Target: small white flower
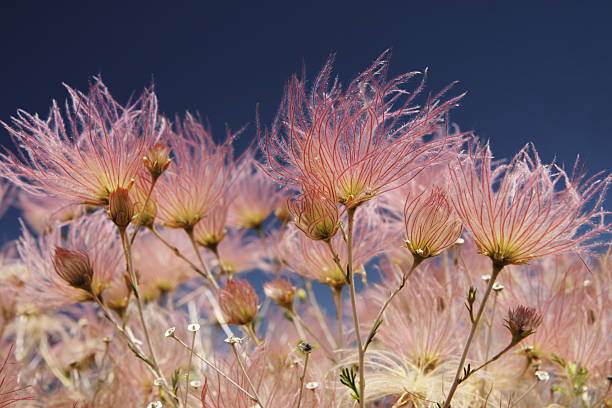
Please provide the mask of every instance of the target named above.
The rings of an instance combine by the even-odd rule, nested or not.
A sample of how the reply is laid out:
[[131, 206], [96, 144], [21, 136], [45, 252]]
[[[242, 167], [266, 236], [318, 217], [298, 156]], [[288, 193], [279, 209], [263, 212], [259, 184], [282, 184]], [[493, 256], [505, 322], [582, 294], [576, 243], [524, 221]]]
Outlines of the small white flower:
[[200, 327], [201, 326], [197, 323], [192, 323], [188, 325], [187, 329], [191, 332], [195, 332], [199, 331]]
[[460, 245], [465, 243], [465, 240], [463, 238], [459, 237], [456, 241], [455, 244]]
[[309, 390], [313, 390], [317, 389], [320, 385], [318, 382], [308, 382], [305, 386], [305, 388]]
[[244, 338], [240, 338], [235, 336], [230, 336], [224, 340], [225, 342], [232, 345], [235, 344], [239, 344], [243, 342]]
[[535, 372], [535, 375], [539, 381], [546, 382], [550, 379], [550, 376], [548, 372], [540, 370], [539, 370]]
[[173, 337], [176, 330], [176, 328], [174, 327], [170, 327], [172, 328], [167, 329], [164, 334], [165, 337]]
[[586, 287], [590, 286], [591, 285], [591, 281], [587, 279], [583, 281], [583, 286]]
[[498, 282], [494, 283], [492, 289], [497, 292], [498, 292], [504, 289], [504, 286]]
[[160, 401], [152, 401], [154, 402], [150, 402], [147, 406], [147, 408], [162, 408], [163, 406], [162, 402]]
[[153, 383], [156, 386], [162, 386], [166, 383], [164, 379], [162, 378], [156, 378]]
[[481, 279], [486, 282], [487, 282], [491, 279], [491, 275], [489, 274], [483, 274], [482, 276], [481, 274]]
[[194, 388], [200, 388], [202, 386], [202, 382], [197, 380], [193, 380], [195, 381], [190, 381], [190, 386]]

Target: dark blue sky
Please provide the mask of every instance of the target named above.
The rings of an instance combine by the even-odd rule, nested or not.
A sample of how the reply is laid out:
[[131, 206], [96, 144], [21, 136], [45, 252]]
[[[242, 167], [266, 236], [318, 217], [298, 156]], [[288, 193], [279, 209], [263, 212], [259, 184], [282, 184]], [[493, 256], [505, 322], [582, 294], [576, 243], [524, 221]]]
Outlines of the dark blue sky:
[[[256, 103], [260, 103], [263, 122], [269, 122], [276, 111], [285, 80], [305, 62], [308, 74], [314, 75], [331, 52], [337, 52], [336, 71], [347, 82], [386, 48], [393, 48], [392, 74], [429, 67], [428, 89], [437, 90], [454, 80], [460, 80], [455, 92], [470, 91], [459, 108], [452, 113], [451, 120], [491, 140], [497, 156], [509, 156], [529, 141], [533, 141], [545, 159], [571, 163], [579, 153], [592, 172], [611, 168], [612, 129], [609, 123], [612, 110], [612, 3], [547, 1], [515, 2], [470, 1], [324, 2], [196, 2], [157, 1], [116, 3], [106, 2], [49, 2], [3, 1], [0, 16], [0, 38], [3, 57], [0, 79], [0, 119], [7, 121], [17, 108], [46, 114], [51, 99], [66, 97], [61, 81], [84, 89], [91, 75], [100, 73], [112, 92], [123, 102], [133, 92], [155, 81], [162, 111], [169, 114], [186, 110], [197, 111], [209, 118], [219, 133], [227, 122], [233, 129], [254, 120]], [[12, 219], [0, 224], [11, 230]], [[243, 138], [252, 137], [252, 126]], [[2, 144], [9, 143], [3, 130]]]

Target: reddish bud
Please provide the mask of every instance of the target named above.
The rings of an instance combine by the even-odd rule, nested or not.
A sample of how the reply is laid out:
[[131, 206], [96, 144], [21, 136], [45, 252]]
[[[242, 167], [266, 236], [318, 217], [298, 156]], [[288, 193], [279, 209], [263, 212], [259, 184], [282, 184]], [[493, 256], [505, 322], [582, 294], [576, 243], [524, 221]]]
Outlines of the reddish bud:
[[93, 271], [89, 257], [85, 252], [73, 251], [58, 247], [56, 247], [53, 259], [53, 265], [57, 274], [67, 283], [74, 288], [82, 289], [88, 292], [92, 292]]
[[254, 319], [257, 313], [259, 300], [255, 291], [248, 281], [240, 279], [229, 279], [224, 289], [219, 292], [219, 303], [224, 316], [228, 324], [239, 325], [246, 325], [251, 323]]
[[166, 145], [159, 143], [155, 143], [143, 158], [143, 162], [145, 167], [149, 172], [153, 180], [157, 180], [163, 173], [168, 167], [171, 162], [170, 155], [170, 149]]
[[296, 287], [289, 282], [280, 278], [278, 278], [270, 282], [265, 283], [263, 286], [265, 294], [279, 306], [287, 309], [291, 310], [296, 292]]
[[121, 229], [125, 229], [130, 223], [134, 215], [134, 207], [129, 196], [129, 190], [122, 188], [118, 188], [109, 195], [109, 215], [113, 222]]

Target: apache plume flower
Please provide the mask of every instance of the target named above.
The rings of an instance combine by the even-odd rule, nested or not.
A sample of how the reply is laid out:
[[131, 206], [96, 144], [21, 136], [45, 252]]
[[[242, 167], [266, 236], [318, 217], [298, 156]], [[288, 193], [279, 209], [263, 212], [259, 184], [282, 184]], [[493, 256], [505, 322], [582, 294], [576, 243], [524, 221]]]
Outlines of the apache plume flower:
[[508, 311], [508, 316], [505, 321], [506, 323], [505, 327], [509, 330], [512, 336], [512, 342], [517, 343], [535, 332], [535, 330], [542, 322], [542, 317], [535, 309], [521, 305]]
[[69, 304], [89, 300], [92, 293], [99, 295], [109, 286], [110, 282], [120, 276], [124, 267], [121, 247], [117, 235], [117, 230], [104, 214], [99, 213], [82, 217], [71, 222], [63, 229], [58, 226], [36, 240], [25, 228], [17, 246], [20, 257], [26, 268], [30, 273], [27, 284], [20, 293], [23, 295], [22, 302], [38, 304], [45, 307]]
[[107, 204], [110, 194], [119, 188], [127, 189], [142, 167], [142, 157], [157, 136], [157, 101], [155, 95], [148, 91], [133, 103], [125, 107], [118, 104], [100, 80], [96, 79], [88, 96], [67, 87], [71, 100], [66, 109], [66, 115], [62, 116], [61, 109], [55, 102], [52, 106], [49, 118], [45, 120], [20, 110], [12, 120], [12, 126], [3, 124], [23, 150], [19, 157], [11, 153], [0, 154], [0, 174], [28, 192], [37, 195], [65, 198], [81, 203], [99, 206]]
[[416, 90], [408, 93], [403, 86], [419, 73], [411, 72], [392, 79], [387, 79], [389, 53], [385, 52], [377, 59], [372, 66], [350, 83], [344, 92], [338, 81], [330, 81], [332, 62], [331, 57], [314, 82], [313, 88], [309, 93], [304, 82], [295, 76], [289, 81], [275, 126], [260, 139], [262, 149], [266, 154], [269, 174], [280, 182], [291, 185], [316, 184], [325, 186], [331, 200], [353, 207], [378, 195], [406, 183], [423, 168], [441, 159], [448, 147], [461, 141], [463, 136], [459, 135], [424, 142], [423, 137], [436, 131], [447, 111], [456, 105], [461, 96], [442, 102], [438, 100], [447, 89], [432, 98], [421, 108], [412, 104], [423, 88], [422, 82]]
[[293, 306], [293, 303], [296, 292], [296, 287], [289, 282], [280, 278], [274, 280], [263, 285], [264, 293], [279, 306], [291, 310]]
[[313, 240], [329, 240], [336, 234], [340, 226], [338, 205], [323, 195], [317, 189], [311, 188], [307, 188], [299, 198], [289, 202], [289, 211], [293, 216], [295, 221], [295, 225], [309, 238]]
[[424, 258], [436, 256], [446, 248], [456, 243], [462, 231], [461, 223], [454, 214], [443, 190], [435, 186], [427, 196], [423, 193], [412, 199], [408, 195], [404, 209], [404, 218], [406, 234], [406, 246], [415, 257]]
[[53, 265], [57, 274], [72, 287], [80, 289], [90, 293], [92, 290], [93, 271], [89, 257], [85, 252], [68, 250], [60, 247], [56, 247], [53, 259]]
[[232, 183], [232, 199], [229, 211], [229, 224], [239, 228], [258, 229], [261, 225], [275, 210], [284, 197], [284, 192], [280, 190], [277, 184], [265, 174], [259, 165], [255, 160], [253, 151], [249, 150], [243, 157], [237, 165], [238, 168], [236, 176]]
[[227, 233], [226, 224], [229, 206], [227, 203], [227, 199], [223, 198], [209, 213], [206, 217], [196, 224], [194, 231], [194, 238], [198, 244], [205, 248], [215, 251], [223, 240]]
[[[601, 206], [607, 186], [612, 182], [612, 175], [598, 181], [598, 175], [585, 181], [581, 174], [570, 177], [559, 166], [542, 164], [534, 148], [527, 146], [517, 154], [509, 164], [492, 169], [492, 157], [488, 145], [483, 148], [477, 147], [450, 169], [451, 185], [453, 189], [452, 202], [457, 213], [474, 238], [481, 253], [490, 257], [497, 265], [522, 264], [536, 258], [551, 254], [575, 251], [584, 252], [587, 248], [602, 245], [591, 241], [601, 234], [611, 230], [611, 226], [605, 224], [604, 218], [608, 213], [602, 210]], [[593, 204], [587, 208], [587, 203], [592, 200]]]
[[225, 288], [219, 292], [219, 304], [222, 310], [224, 316], [228, 324], [239, 325], [246, 325], [252, 323], [257, 313], [259, 299], [254, 289], [248, 281], [240, 279], [229, 279], [226, 284]]
[[217, 146], [208, 130], [192, 116], [188, 114], [183, 121], [177, 120], [176, 132], [169, 136], [176, 161], [175, 165], [161, 176], [156, 189], [158, 201], [158, 219], [165, 225], [172, 228], [192, 229], [200, 220], [204, 218], [220, 199], [223, 195], [229, 174], [227, 162], [231, 153], [231, 135], [224, 144]]

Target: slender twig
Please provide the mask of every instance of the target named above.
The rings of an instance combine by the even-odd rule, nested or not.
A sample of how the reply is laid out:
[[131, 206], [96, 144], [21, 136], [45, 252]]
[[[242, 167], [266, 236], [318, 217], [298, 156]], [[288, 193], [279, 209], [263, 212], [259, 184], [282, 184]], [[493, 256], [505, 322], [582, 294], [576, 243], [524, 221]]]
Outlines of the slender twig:
[[240, 357], [238, 349], [236, 345], [237, 340], [233, 339], [229, 339], [228, 343], [231, 345], [233, 353], [241, 370], [247, 381], [252, 392], [256, 399], [256, 401], [260, 406], [261, 408], [265, 408], [263, 403], [260, 397], [258, 396], [256, 388], [247, 372], [245, 367]]
[[354, 218], [356, 207], [352, 207], [347, 210], [348, 219], [347, 224], [347, 274], [353, 318], [354, 328], [357, 342], [358, 356], [359, 386], [359, 404], [360, 408], [365, 408], [365, 372], [364, 357], [365, 357], [360, 330], [360, 326], [356, 302], [356, 295], [353, 266], [353, 238]]
[[308, 279], [304, 279], [304, 285], [306, 289], [309, 301], [314, 310], [314, 314], [327, 340], [333, 349], [337, 349], [338, 345], [328, 326], [327, 321], [324, 317], [312, 286], [312, 281]]
[[494, 262], [491, 277], [478, 311], [473, 323], [466, 343], [452, 384], [442, 408], [449, 408], [452, 399], [455, 393], [457, 388], [462, 381], [461, 377], [466, 359], [478, 326], [485, 309], [486, 305], [494, 284], [500, 272], [503, 268], [503, 265], [499, 265]]
[[310, 353], [306, 353], [305, 356], [304, 368], [302, 374], [300, 378], [300, 390], [297, 404], [297, 408], [300, 408], [303, 392], [304, 386], [304, 382], [307, 370], [309, 359], [309, 357]]
[[365, 353], [370, 344], [370, 340], [374, 338], [376, 331], [380, 325], [379, 321], [380, 322], [385, 311], [391, 302], [398, 293], [402, 290], [406, 283], [408, 279], [422, 262], [423, 262], [425, 258], [417, 257], [415, 255], [413, 263], [410, 269], [403, 274], [400, 284], [384, 302], [375, 319], [372, 328], [371, 328], [367, 338], [368, 340], [364, 346], [363, 352]]
[[144, 315], [142, 302], [139, 289], [136, 275], [133, 266], [131, 255], [131, 250], [129, 241], [126, 235], [126, 230], [119, 228], [121, 240], [123, 245], [124, 253], [131, 285], [133, 290], [139, 316], [142, 326], [146, 342], [149, 350], [151, 362], [152, 362], [157, 370], [161, 372], [156, 358], [154, 349], [151, 341], [149, 332]]
[[190, 387], [189, 381], [192, 362], [194, 351], [196, 335], [197, 331], [195, 329], [192, 333], [192, 339], [190, 351], [189, 362], [187, 367], [186, 382], [186, 387], [184, 401], [184, 407], [187, 407], [187, 401], [189, 393], [189, 385]]
[[175, 340], [196, 357], [216, 372], [234, 386], [242, 392], [248, 397], [252, 400], [256, 402], [256, 397], [255, 397], [241, 386], [224, 373], [211, 362], [197, 353], [194, 349], [189, 347], [189, 346], [176, 336], [171, 336]]
[[[141, 211], [146, 211], [146, 209], [152, 195], [152, 193], [158, 179], [154, 178], [149, 189], [146, 197], [141, 209]], [[135, 229], [134, 230], [130, 239], [130, 245], [134, 245], [133, 244], [137, 235], [140, 230], [140, 225], [136, 225]]]
[[[536, 380], [532, 385], [515, 400], [511, 403], [508, 408], [512, 408], [520, 402], [525, 397], [536, 387], [539, 382], [539, 380]], [[596, 407], [597, 405], [598, 404], [594, 405]]]
[[181, 253], [179, 249], [164, 239], [159, 233], [156, 228], [152, 226], [149, 229], [153, 235], [179, 258], [188, 264], [195, 272], [204, 277], [207, 278], [204, 272], [196, 265], [194, 263]]
[[[336, 359], [333, 353], [305, 323], [302, 320], [296, 312], [290, 310], [290, 314], [298, 331], [299, 332], [305, 330], [321, 347], [324, 352], [325, 352], [332, 362], [336, 362]], [[306, 340], [305, 335], [301, 334], [300, 336], [304, 337], [303, 340]]]
[[332, 288], [333, 297], [336, 309], [336, 313], [338, 334], [338, 344], [341, 349], [344, 345], [344, 341], [343, 318], [343, 305], [342, 298], [343, 286], [336, 286]]
[[487, 339], [485, 355], [485, 361], [487, 361], [489, 356], [490, 350], [492, 344], [493, 332], [493, 326], [498, 300], [498, 293], [500, 292], [495, 292], [493, 300], [493, 305], [492, 309], [491, 318], [487, 322], [488, 330], [487, 335]]
[[184, 229], [188, 236], [199, 263], [200, 263], [201, 270], [204, 274], [203, 276], [208, 279], [215, 289], [219, 289], [219, 286], [216, 280], [209, 270], [205, 263], [196, 241], [194, 235], [193, 227], [189, 228]]

